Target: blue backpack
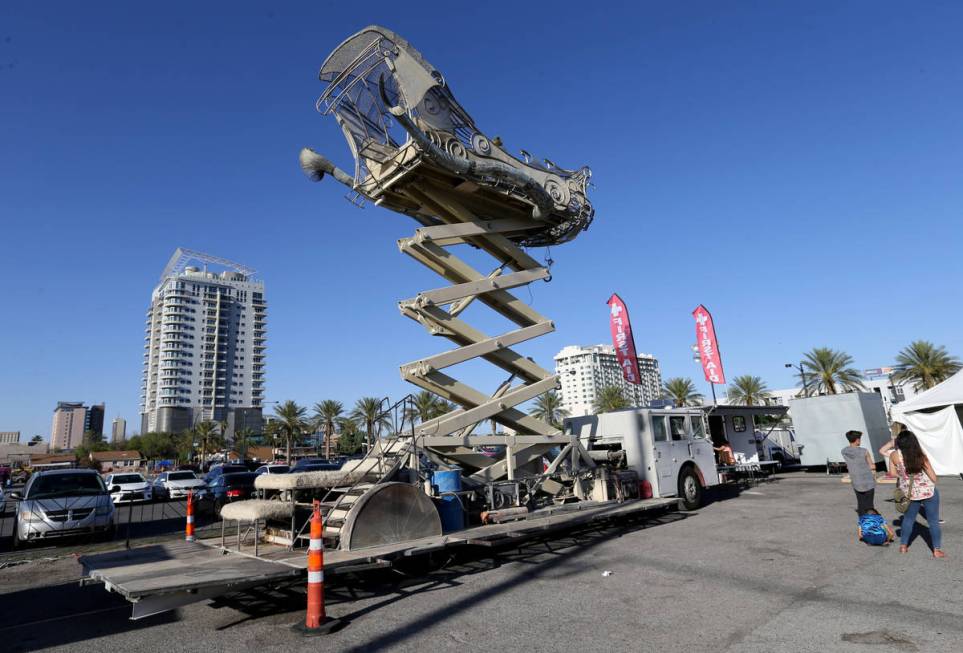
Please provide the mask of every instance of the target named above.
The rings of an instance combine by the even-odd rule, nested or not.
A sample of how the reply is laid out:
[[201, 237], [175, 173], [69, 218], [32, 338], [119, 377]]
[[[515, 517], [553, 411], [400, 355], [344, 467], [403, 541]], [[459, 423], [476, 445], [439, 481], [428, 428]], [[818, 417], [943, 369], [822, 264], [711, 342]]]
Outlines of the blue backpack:
[[889, 539], [889, 534], [886, 528], [886, 521], [881, 515], [868, 513], [859, 517], [858, 522], [861, 533], [861, 539], [868, 544], [875, 545], [881, 545], [886, 543]]

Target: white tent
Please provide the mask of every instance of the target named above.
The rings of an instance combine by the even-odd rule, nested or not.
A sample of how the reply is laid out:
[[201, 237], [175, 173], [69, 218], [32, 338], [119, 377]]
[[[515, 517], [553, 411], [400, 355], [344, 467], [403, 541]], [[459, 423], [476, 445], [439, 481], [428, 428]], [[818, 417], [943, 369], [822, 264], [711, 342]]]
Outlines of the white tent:
[[963, 369], [950, 378], [934, 387], [917, 395], [908, 401], [893, 405], [891, 411], [892, 420], [900, 422], [916, 434], [938, 475], [963, 474], [963, 428], [961, 424], [959, 411], [963, 411]]

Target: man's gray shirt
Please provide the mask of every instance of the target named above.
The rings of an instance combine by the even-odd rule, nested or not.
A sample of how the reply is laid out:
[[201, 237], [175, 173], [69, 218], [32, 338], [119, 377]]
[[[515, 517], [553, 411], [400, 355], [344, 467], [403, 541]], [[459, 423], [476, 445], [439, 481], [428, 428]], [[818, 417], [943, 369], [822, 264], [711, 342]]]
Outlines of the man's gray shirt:
[[848, 469], [853, 488], [856, 492], [865, 492], [875, 488], [875, 473], [870, 467], [867, 461], [867, 450], [861, 447], [848, 446], [842, 449], [841, 453]]

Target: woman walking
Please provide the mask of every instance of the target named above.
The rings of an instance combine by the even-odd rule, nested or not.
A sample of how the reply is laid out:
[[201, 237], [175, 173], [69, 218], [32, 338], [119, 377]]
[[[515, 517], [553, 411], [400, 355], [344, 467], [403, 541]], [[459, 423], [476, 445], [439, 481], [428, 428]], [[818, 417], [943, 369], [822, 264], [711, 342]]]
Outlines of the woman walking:
[[920, 446], [915, 434], [905, 429], [896, 438], [896, 447], [890, 455], [890, 461], [896, 472], [900, 489], [910, 497], [910, 504], [902, 519], [900, 553], [906, 553], [920, 508], [924, 510], [930, 532], [934, 558], [946, 557], [941, 548], [941, 528], [939, 522], [939, 492], [935, 485], [936, 475], [928, 458]]

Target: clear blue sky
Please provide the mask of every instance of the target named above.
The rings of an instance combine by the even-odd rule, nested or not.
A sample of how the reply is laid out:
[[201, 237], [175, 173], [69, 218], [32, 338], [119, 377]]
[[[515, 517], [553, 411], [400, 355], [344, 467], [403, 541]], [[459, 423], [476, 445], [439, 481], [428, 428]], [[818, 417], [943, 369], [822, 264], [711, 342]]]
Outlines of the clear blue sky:
[[[693, 339], [692, 308], [703, 302], [714, 313], [728, 376], [755, 373], [777, 388], [794, 384], [783, 364], [813, 346], [831, 346], [852, 353], [860, 369], [885, 365], [912, 339], [927, 338], [963, 355], [959, 293], [963, 156], [963, 60], [959, 44], [963, 7], [957, 3], [801, 2], [645, 2], [563, 9], [559, 3], [475, 3], [293, 3], [2, 3], [0, 18], [0, 429], [47, 436], [56, 400], [106, 401], [108, 419], [121, 414], [136, 431], [145, 310], [153, 284], [178, 245], [241, 261], [261, 271], [270, 308], [267, 399], [310, 403], [329, 397], [350, 403], [363, 394], [400, 396], [409, 389], [399, 378], [398, 365], [448, 347], [399, 314], [395, 302], [440, 283], [396, 250], [395, 240], [413, 232], [411, 220], [377, 208], [355, 209], [333, 182], [309, 184], [296, 166], [299, 147], [311, 146], [346, 166], [350, 158], [335, 122], [314, 112], [319, 63], [342, 39], [368, 23], [383, 23], [406, 37], [445, 75], [456, 95], [486, 133], [569, 167], [586, 164], [594, 168], [596, 223], [576, 241], [552, 250], [554, 281], [533, 286], [535, 307], [557, 320], [558, 332], [523, 349], [547, 367], [561, 345], [607, 342], [606, 298], [617, 290], [631, 309], [638, 349], [659, 356], [665, 376], [692, 376], [707, 391], [688, 348]], [[479, 370], [478, 385], [494, 388], [500, 376]]]

